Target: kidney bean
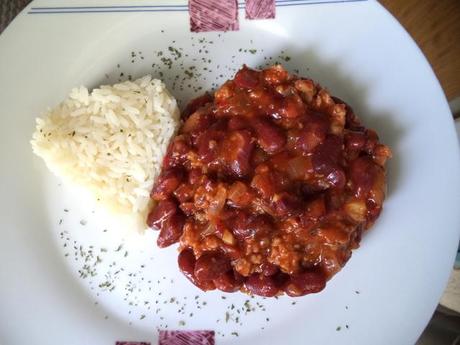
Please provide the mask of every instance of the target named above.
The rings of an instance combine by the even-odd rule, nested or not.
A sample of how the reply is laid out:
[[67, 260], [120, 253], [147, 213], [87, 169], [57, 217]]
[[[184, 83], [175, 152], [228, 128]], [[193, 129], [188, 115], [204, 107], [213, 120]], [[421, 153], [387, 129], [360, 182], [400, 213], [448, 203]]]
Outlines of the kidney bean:
[[178, 264], [179, 268], [186, 278], [190, 280], [196, 286], [205, 291], [214, 290], [215, 286], [213, 282], [209, 281], [200, 282], [195, 278], [194, 272], [196, 261], [194, 254], [192, 249], [187, 248], [181, 251], [178, 257]]
[[189, 170], [188, 177], [188, 183], [192, 185], [195, 185], [200, 184], [200, 183], [204, 176], [203, 172], [198, 168], [191, 168], [193, 169]]
[[181, 133], [188, 133], [193, 132], [198, 133], [203, 131], [207, 129], [212, 123], [215, 118], [208, 113], [199, 110], [191, 114], [188, 118], [183, 125], [181, 129]]
[[265, 275], [266, 276], [272, 276], [279, 272], [279, 267], [271, 263], [267, 262], [266, 262], [261, 265], [261, 274]]
[[272, 276], [272, 278], [279, 290], [284, 290], [290, 279], [290, 276], [287, 274], [279, 270], [276, 274]]
[[243, 177], [249, 173], [251, 169], [250, 164], [251, 156], [254, 146], [250, 132], [246, 130], [239, 130], [237, 131], [233, 131], [227, 134], [220, 147], [220, 155], [223, 163], [230, 171], [230, 172], [238, 177]]
[[259, 117], [252, 121], [252, 125], [256, 132], [258, 139], [258, 144], [266, 153], [273, 154], [280, 151], [286, 143], [286, 138], [281, 129], [279, 128], [268, 120]]
[[281, 192], [283, 193], [278, 194], [273, 197], [272, 203], [276, 214], [281, 217], [293, 215], [301, 211], [302, 203], [300, 199], [294, 195], [285, 192]]
[[199, 154], [200, 160], [204, 163], [209, 163], [216, 159], [218, 155], [219, 143], [224, 135], [224, 133], [222, 132], [212, 130], [208, 130], [199, 135], [197, 142], [198, 156]]
[[226, 256], [221, 253], [215, 252], [206, 252], [197, 259], [194, 272], [196, 278], [200, 281], [204, 281], [217, 279], [221, 275], [231, 269], [230, 262]]
[[219, 249], [231, 260], [235, 260], [241, 258], [243, 254], [241, 249], [240, 249], [238, 245], [230, 245], [226, 243], [222, 243]]
[[266, 297], [272, 297], [276, 295], [279, 291], [273, 278], [271, 277], [260, 274], [253, 274], [249, 276], [244, 285], [247, 290], [254, 295], [258, 295]]
[[232, 225], [231, 227], [235, 236], [239, 239], [242, 240], [255, 237], [260, 236], [267, 234], [274, 228], [268, 216], [262, 215], [248, 216], [247, 214], [239, 211], [233, 219]]
[[164, 248], [169, 246], [175, 243], [179, 240], [181, 236], [183, 231], [183, 227], [185, 223], [185, 218], [182, 212], [178, 211], [165, 220], [162, 224], [161, 230], [159, 235], [157, 239], [157, 244], [160, 248]]
[[187, 217], [189, 217], [191, 216], [197, 211], [195, 206], [194, 202], [183, 202], [185, 203], [181, 203], [179, 207]]
[[282, 96], [275, 92], [275, 93], [264, 88], [258, 88], [249, 92], [249, 97], [252, 102], [252, 105], [257, 109], [259, 114], [267, 115], [273, 118], [280, 118], [279, 111], [282, 104], [283, 98]]
[[303, 197], [309, 198], [313, 196], [315, 196], [324, 191], [327, 188], [323, 185], [325, 184], [320, 184], [316, 181], [308, 181], [302, 184], [301, 185], [299, 189]]
[[329, 184], [336, 188], [341, 189], [345, 187], [346, 181], [346, 176], [343, 170], [339, 168], [335, 168], [326, 176], [326, 180], [330, 183]]
[[259, 173], [261, 174], [256, 174], [253, 178], [251, 182], [251, 187], [255, 189], [259, 192], [262, 197], [267, 199], [271, 197], [272, 195], [276, 193], [276, 185], [274, 181], [272, 179], [270, 173]]
[[223, 274], [213, 281], [217, 289], [229, 293], [237, 291], [240, 289], [244, 281], [244, 278], [240, 275], [232, 270], [230, 270]]
[[160, 175], [150, 195], [152, 199], [159, 200], [165, 200], [170, 197], [170, 196], [180, 184], [183, 178], [183, 172], [178, 169], [169, 169], [163, 171]]
[[286, 165], [288, 171], [286, 171], [290, 178], [294, 179], [299, 180], [305, 179], [312, 171], [312, 165], [311, 158], [307, 156], [296, 156], [288, 161]]
[[258, 147], [255, 147], [252, 155], [251, 164], [253, 166], [257, 166], [263, 163], [267, 160], [269, 156], [265, 151]]
[[255, 88], [259, 83], [259, 76], [260, 72], [250, 69], [246, 66], [244, 65], [242, 69], [239, 70], [236, 74], [234, 78], [234, 82], [237, 87], [248, 89]]
[[214, 100], [213, 99], [212, 95], [206, 92], [205, 94], [201, 96], [196, 98], [189, 102], [182, 113], [182, 118], [187, 119], [191, 114], [195, 113], [198, 109], [207, 104], [212, 102]]
[[304, 127], [302, 131], [298, 134], [298, 139], [295, 147], [305, 152], [311, 152], [321, 143], [325, 140], [329, 127], [329, 121], [324, 115], [320, 115], [315, 113], [311, 113], [306, 119], [303, 123]]
[[353, 131], [347, 131], [345, 134], [344, 139], [345, 147], [349, 150], [362, 150], [364, 147], [366, 143], [366, 137], [364, 133], [363, 132]]
[[383, 190], [385, 186], [383, 169], [378, 165], [368, 156], [364, 156], [358, 158], [351, 162], [349, 169], [349, 173], [355, 195], [359, 198], [363, 198], [367, 196], [373, 187], [376, 180], [380, 181], [379, 182], [374, 190], [378, 191], [378, 194], [380, 198], [379, 203], [383, 201], [384, 194]]
[[189, 201], [193, 199], [194, 193], [194, 189], [192, 185], [183, 183], [175, 190], [173, 194], [176, 198], [181, 204]]
[[312, 159], [312, 163], [315, 170], [316, 171], [327, 176], [331, 172], [336, 169], [338, 163], [341, 157], [342, 147], [342, 140], [338, 136], [332, 135], [328, 135], [324, 142], [318, 145], [313, 152]]
[[377, 134], [374, 130], [370, 129], [368, 129], [365, 131], [366, 139], [365, 150], [370, 154], [371, 154], [378, 143], [379, 142], [379, 138]]
[[163, 167], [167, 169], [168, 168], [177, 167], [175, 166], [182, 165], [186, 161], [187, 155], [190, 151], [190, 147], [189, 143], [185, 137], [181, 135], [175, 137], [168, 147], [167, 152], [163, 160]]
[[163, 223], [178, 211], [177, 205], [174, 201], [170, 200], [162, 200], [151, 210], [147, 218], [147, 224], [148, 226], [157, 230], [161, 229]]
[[297, 297], [312, 293], [316, 293], [324, 289], [326, 283], [326, 279], [323, 273], [319, 271], [311, 270], [302, 273], [291, 275], [289, 282], [284, 289], [287, 295], [293, 297]]

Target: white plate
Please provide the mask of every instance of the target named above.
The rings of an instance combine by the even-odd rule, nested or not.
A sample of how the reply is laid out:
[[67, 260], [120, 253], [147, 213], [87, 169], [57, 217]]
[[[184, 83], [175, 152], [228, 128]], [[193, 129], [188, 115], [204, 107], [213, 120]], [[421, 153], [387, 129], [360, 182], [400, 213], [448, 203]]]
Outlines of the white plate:
[[[185, 2], [162, 1], [164, 5], [183, 5], [176, 8], [166, 7], [116, 8], [106, 13], [87, 8], [73, 14], [61, 9], [47, 11], [30, 8], [50, 6], [96, 6], [96, 2], [84, 1], [40, 0], [32, 3], [0, 36], [1, 173], [0, 304], [0, 343], [10, 345], [31, 343], [44, 344], [114, 344], [114, 340], [146, 340], [156, 345], [158, 329], [215, 329], [217, 344], [413, 344], [431, 316], [448, 278], [459, 239], [459, 151], [450, 112], [439, 84], [423, 55], [405, 31], [378, 3], [373, 1], [327, 4], [309, 4], [304, 1], [278, 2], [276, 21], [247, 21], [240, 9], [240, 32], [190, 34]], [[153, 231], [142, 237], [118, 226], [73, 190], [63, 186], [46, 169], [42, 161], [33, 156], [29, 144], [36, 116], [65, 97], [71, 87], [82, 84], [92, 87], [122, 78], [156, 72], [152, 65], [160, 61], [155, 51], [168, 51], [169, 46], [183, 49], [181, 58], [169, 69], [162, 64], [165, 79], [180, 74], [180, 63], [209, 69], [191, 85], [207, 89], [229, 77], [243, 63], [254, 66], [283, 57], [288, 68], [310, 76], [352, 105], [367, 126], [376, 129], [395, 154], [389, 165], [389, 193], [382, 216], [343, 270], [331, 280], [323, 293], [302, 298], [253, 299], [241, 294], [201, 293], [177, 271], [175, 249], [157, 250]], [[74, 243], [78, 251], [91, 248], [101, 259], [94, 276], [80, 278], [78, 271], [84, 265], [79, 253], [75, 256]], [[185, 82], [185, 91], [172, 91], [184, 102], [196, 93]], [[248, 298], [255, 311], [238, 311]], [[111, 1], [97, 0], [97, 6], [115, 5]], [[137, 0], [136, 5], [151, 6], [153, 2]], [[129, 0], [119, 0], [116, 5], [133, 5]], [[103, 282], [114, 281], [112, 292]], [[201, 58], [212, 61], [203, 64]]]

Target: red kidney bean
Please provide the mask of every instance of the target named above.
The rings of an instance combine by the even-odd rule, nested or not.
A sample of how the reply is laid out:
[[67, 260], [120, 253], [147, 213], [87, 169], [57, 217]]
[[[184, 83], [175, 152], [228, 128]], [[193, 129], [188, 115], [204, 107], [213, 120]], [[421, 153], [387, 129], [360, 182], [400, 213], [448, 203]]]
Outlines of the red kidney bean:
[[214, 290], [215, 286], [213, 282], [209, 281], [199, 282], [196, 278], [194, 274], [195, 265], [196, 263], [196, 259], [192, 250], [188, 248], [181, 251], [178, 257], [178, 264], [179, 268], [184, 275], [195, 285], [201, 289], [205, 291]]
[[229, 169], [231, 173], [239, 177], [243, 177], [249, 173], [251, 169], [250, 165], [251, 155], [254, 148], [250, 132], [246, 130], [240, 130], [236, 131], [233, 131], [227, 134], [226, 138], [224, 139], [220, 148], [220, 152], [221, 158], [225, 166]]
[[325, 140], [327, 133], [329, 129], [329, 120], [323, 115], [312, 113], [307, 118], [303, 123], [304, 127], [302, 131], [298, 134], [299, 136], [295, 146], [305, 152], [311, 152], [321, 143]]
[[344, 139], [345, 147], [350, 150], [362, 150], [364, 147], [366, 143], [366, 137], [364, 133], [363, 132], [353, 131], [347, 131], [344, 137]]
[[327, 188], [322, 184], [318, 184], [317, 182], [313, 182], [311, 183], [303, 183], [300, 188], [299, 188], [303, 196], [308, 198], [309, 197], [315, 196], [324, 191]]
[[194, 193], [194, 189], [192, 185], [183, 183], [173, 193], [176, 198], [181, 204], [189, 201], [193, 199]]
[[192, 100], [192, 101], [188, 103], [185, 109], [182, 113], [182, 118], [187, 119], [190, 115], [194, 113], [200, 108], [205, 105], [205, 104], [210, 103], [214, 100], [213, 99], [212, 95], [206, 92], [205, 94]]
[[284, 290], [290, 279], [290, 276], [287, 274], [281, 271], [278, 271], [272, 278], [274, 281], [279, 290]]
[[367, 129], [365, 132], [367, 140], [366, 139], [365, 150], [370, 154], [371, 154], [375, 148], [379, 141], [379, 138], [377, 134], [374, 130], [370, 129]]
[[238, 245], [231, 245], [226, 243], [222, 243], [220, 246], [220, 250], [231, 260], [235, 260], [241, 258], [243, 254], [241, 249], [240, 249]]
[[324, 289], [326, 283], [326, 279], [323, 273], [319, 271], [312, 271], [314, 270], [292, 275], [289, 282], [284, 289], [284, 290], [288, 296], [295, 297], [301, 296], [312, 293], [316, 293]]
[[177, 167], [175, 166], [181, 165], [186, 161], [187, 155], [190, 150], [189, 143], [184, 136], [180, 135], [180, 136], [175, 137], [168, 147], [167, 152], [163, 160], [163, 167], [167, 169], [168, 168]]
[[310, 157], [303, 156], [299, 155], [289, 160], [286, 165], [286, 172], [290, 178], [297, 180], [301, 180], [305, 178], [308, 174], [312, 172], [312, 165]]
[[274, 228], [268, 216], [262, 215], [248, 216], [246, 213], [240, 212], [233, 218], [232, 229], [234, 234], [238, 239], [242, 240], [258, 236], [261, 236], [270, 232]]
[[[260, 114], [264, 114], [276, 119], [280, 118], [279, 110], [282, 104], [283, 98], [282, 96], [278, 94], [262, 88], [257, 88], [249, 93], [250, 99]], [[250, 112], [248, 117], [254, 117], [254, 113]]]
[[282, 150], [286, 143], [286, 138], [282, 130], [268, 120], [260, 117], [252, 120], [252, 125], [256, 132], [258, 139], [258, 144], [266, 153], [273, 154]]
[[339, 168], [334, 168], [326, 177], [326, 179], [333, 187], [341, 189], [345, 187], [346, 181], [346, 176], [343, 170]]
[[221, 275], [231, 269], [231, 265], [229, 260], [226, 256], [221, 253], [215, 252], [206, 252], [197, 259], [194, 272], [196, 278], [200, 281], [204, 281], [217, 279]]
[[194, 202], [184, 202], [186, 203], [181, 203], [179, 207], [187, 217], [189, 217], [193, 215], [196, 211], [196, 208]]
[[315, 170], [316, 171], [327, 176], [331, 171], [335, 170], [336, 167], [340, 159], [342, 150], [342, 140], [338, 136], [332, 135], [328, 135], [325, 141], [318, 145], [313, 152], [312, 159], [312, 163]]
[[163, 223], [178, 211], [177, 205], [174, 201], [170, 200], [162, 200], [151, 210], [147, 218], [147, 224], [148, 226], [157, 230], [161, 229]]
[[302, 201], [297, 197], [295, 195], [284, 192], [279, 194], [278, 194], [273, 198], [272, 203], [276, 214], [281, 217], [293, 215], [301, 211], [302, 205]]
[[279, 290], [273, 278], [271, 277], [259, 274], [253, 274], [249, 276], [244, 285], [247, 290], [254, 295], [258, 295], [266, 297], [272, 297], [277, 294]]
[[185, 276], [190, 279], [193, 276], [196, 260], [192, 249], [188, 248], [181, 251], [178, 257], [178, 264], [180, 269]]
[[244, 281], [243, 277], [237, 273], [232, 270], [230, 270], [223, 274], [213, 281], [217, 289], [229, 293], [237, 291], [240, 289]]
[[277, 273], [279, 272], [279, 267], [271, 263], [267, 262], [266, 262], [261, 265], [261, 274], [265, 275], [266, 276], [273, 276]]
[[150, 195], [153, 199], [158, 200], [165, 200], [170, 197], [170, 196], [174, 191], [180, 184], [183, 178], [183, 172], [178, 169], [169, 169], [163, 171], [160, 175]]
[[194, 185], [198, 185], [204, 176], [201, 170], [202, 169], [194, 168], [189, 171], [188, 180], [189, 184]]
[[228, 122], [229, 120], [225, 117], [218, 117], [214, 119], [210, 127], [211, 130], [213, 130], [221, 132], [227, 132], [228, 130]]
[[185, 223], [185, 218], [182, 212], [178, 211], [164, 221], [161, 228], [160, 233], [157, 239], [157, 244], [160, 248], [164, 248], [169, 246], [177, 242], [180, 238], [183, 232], [183, 227]]
[[356, 196], [359, 198], [365, 197], [368, 194], [372, 187], [376, 176], [376, 170], [380, 168], [373, 162], [371, 158], [367, 156], [363, 156], [358, 158], [351, 162], [349, 169], [350, 180], [351, 180]]
[[224, 133], [217, 131], [209, 130], [204, 132], [198, 137], [197, 142], [198, 153], [200, 160], [204, 163], [209, 163], [216, 159], [218, 153], [219, 147], [219, 143], [224, 135]]
[[254, 151], [252, 155], [251, 164], [253, 166], [258, 166], [258, 165], [263, 163], [267, 160], [269, 156], [268, 155], [265, 151], [258, 147], [255, 147]]
[[380, 214], [382, 210], [382, 206], [374, 203], [367, 203], [372, 205], [368, 205], [368, 211], [367, 215], [368, 227], [376, 221]]
[[192, 114], [188, 118], [183, 125], [181, 129], [181, 133], [189, 133], [193, 132], [196, 133], [201, 132], [207, 129], [213, 123], [214, 117], [209, 114], [202, 111], [197, 111]]
[[249, 69], [247, 66], [243, 66], [243, 68], [239, 70], [236, 74], [234, 78], [234, 82], [236, 86], [241, 88], [250, 89], [256, 87], [259, 83], [259, 76], [260, 72], [253, 70]]
[[251, 182], [251, 187], [255, 189], [259, 192], [262, 197], [267, 199], [271, 197], [276, 191], [274, 182], [273, 182], [269, 173], [263, 173], [259, 174], [256, 174], [253, 178]]

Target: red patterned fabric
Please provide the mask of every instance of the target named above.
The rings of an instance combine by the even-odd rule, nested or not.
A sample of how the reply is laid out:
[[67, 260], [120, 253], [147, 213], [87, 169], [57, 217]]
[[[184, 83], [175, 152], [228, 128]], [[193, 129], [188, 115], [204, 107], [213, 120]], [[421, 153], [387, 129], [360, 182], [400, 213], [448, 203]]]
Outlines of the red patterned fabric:
[[190, 27], [192, 32], [223, 31], [233, 31], [239, 29], [238, 14], [238, 7], [237, 0], [189, 0]]
[[214, 341], [215, 331], [160, 331], [159, 341], [159, 345], [215, 345], [215, 339]]
[[270, 19], [275, 18], [275, 14], [276, 10], [275, 0], [246, 0], [245, 9], [246, 7], [246, 19]]

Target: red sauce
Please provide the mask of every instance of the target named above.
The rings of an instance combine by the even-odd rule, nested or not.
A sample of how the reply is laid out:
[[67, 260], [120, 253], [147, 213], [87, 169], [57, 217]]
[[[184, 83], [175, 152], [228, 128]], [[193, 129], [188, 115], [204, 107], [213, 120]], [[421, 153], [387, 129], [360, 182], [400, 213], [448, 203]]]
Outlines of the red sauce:
[[164, 159], [161, 174], [151, 194], [156, 203], [147, 220], [148, 225], [159, 230], [158, 244], [161, 248], [180, 242], [179, 267], [186, 277], [202, 290], [219, 289], [226, 292], [242, 291], [269, 297], [283, 292], [293, 297], [321, 291], [327, 280], [342, 268], [360, 242], [362, 232], [373, 224], [381, 212], [386, 189], [384, 163], [391, 155], [389, 148], [380, 144], [376, 133], [363, 127], [351, 108], [310, 80], [291, 75], [278, 65], [261, 71], [243, 68], [212, 95], [207, 94], [191, 102], [184, 113], [184, 123], [179, 133], [173, 140]]

